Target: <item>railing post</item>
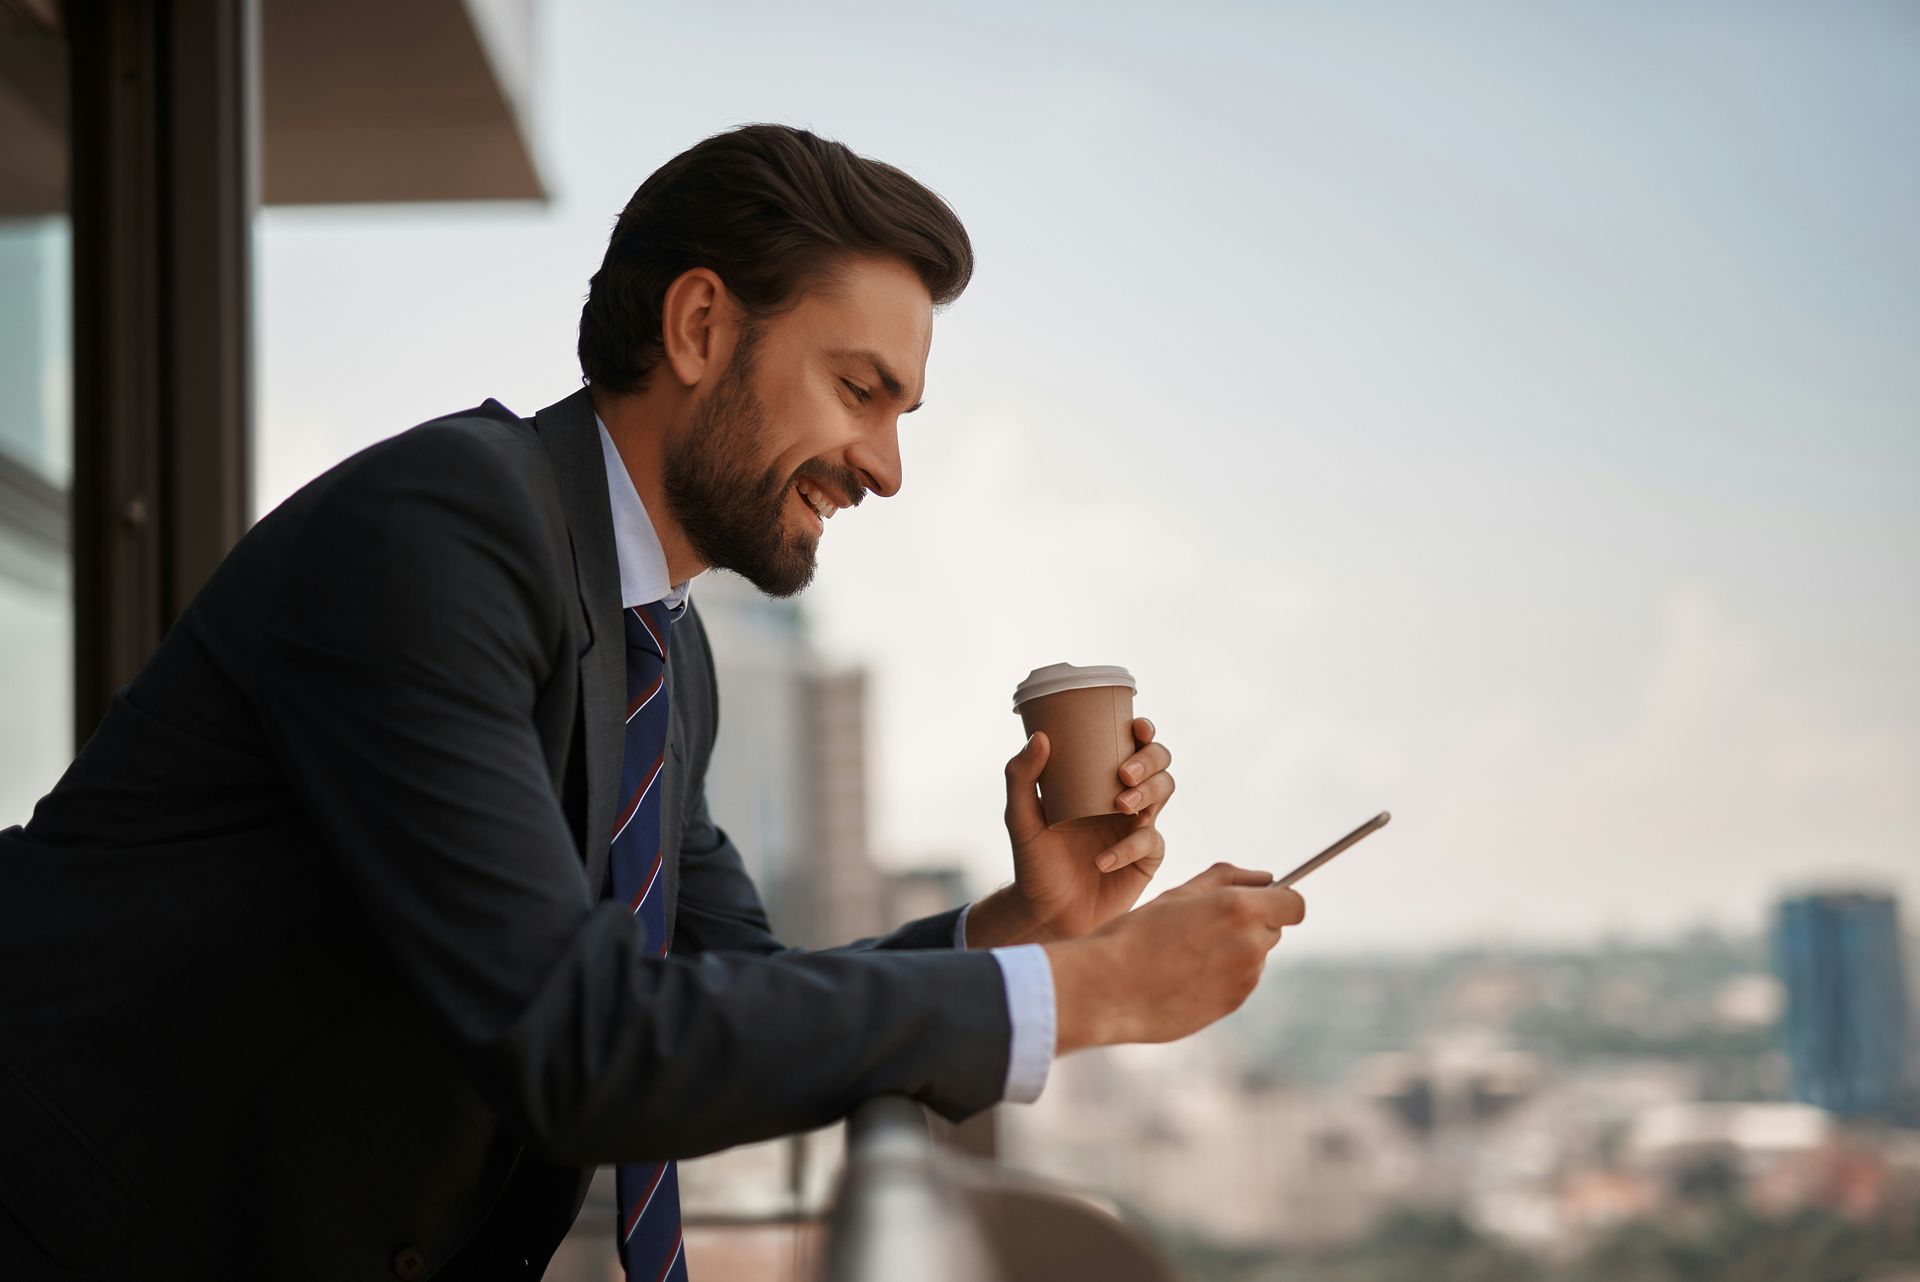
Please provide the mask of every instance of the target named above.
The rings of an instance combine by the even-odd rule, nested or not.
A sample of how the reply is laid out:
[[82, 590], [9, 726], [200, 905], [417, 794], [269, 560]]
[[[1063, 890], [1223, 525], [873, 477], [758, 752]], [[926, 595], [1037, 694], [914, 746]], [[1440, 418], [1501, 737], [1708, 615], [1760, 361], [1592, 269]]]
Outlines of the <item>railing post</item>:
[[1056, 1182], [1010, 1171], [994, 1163], [941, 1148], [932, 1141], [923, 1109], [902, 1097], [882, 1097], [862, 1104], [849, 1121], [847, 1165], [839, 1198], [829, 1218], [825, 1282], [1172, 1282], [1178, 1277], [1160, 1252], [1107, 1202]]
[[937, 1152], [920, 1106], [900, 1097], [882, 1097], [863, 1104], [849, 1120], [847, 1164], [840, 1195], [830, 1216], [826, 1274], [827, 1282], [991, 1282], [999, 1276], [963, 1192], [941, 1176]]

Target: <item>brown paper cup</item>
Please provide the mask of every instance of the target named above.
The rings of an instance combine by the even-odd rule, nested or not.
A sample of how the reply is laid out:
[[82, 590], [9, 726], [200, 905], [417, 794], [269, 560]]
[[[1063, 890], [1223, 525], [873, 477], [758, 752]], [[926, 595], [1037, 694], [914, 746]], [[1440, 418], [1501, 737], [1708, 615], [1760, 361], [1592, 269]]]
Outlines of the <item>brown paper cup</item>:
[[1049, 739], [1050, 755], [1039, 782], [1044, 813], [1051, 829], [1065, 829], [1091, 826], [1121, 812], [1114, 803], [1123, 786], [1117, 770], [1136, 749], [1132, 732], [1134, 689], [1129, 685], [1102, 685], [1066, 690], [1026, 700], [1017, 706], [1028, 734], [1044, 732]]

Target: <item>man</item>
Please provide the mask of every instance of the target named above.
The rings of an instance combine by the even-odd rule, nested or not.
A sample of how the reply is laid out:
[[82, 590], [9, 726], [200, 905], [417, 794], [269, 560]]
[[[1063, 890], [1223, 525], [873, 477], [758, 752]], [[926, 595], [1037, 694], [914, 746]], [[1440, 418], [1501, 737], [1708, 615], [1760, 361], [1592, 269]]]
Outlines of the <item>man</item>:
[[1094, 832], [1049, 832], [1034, 788], [1050, 747], [1038, 736], [1006, 765], [1014, 883], [976, 904], [843, 949], [804, 954], [776, 943], [739, 855], [708, 813], [702, 785], [718, 722], [713, 669], [687, 586], [707, 566], [728, 567], [775, 595], [806, 585], [827, 518], [901, 486], [897, 424], [920, 400], [934, 308], [958, 296], [972, 271], [967, 235], [942, 201], [902, 173], [798, 130], [755, 125], [704, 141], [651, 176], [623, 212], [581, 317], [582, 390], [525, 421], [494, 402], [402, 433], [342, 463], [270, 514], [238, 544], [28, 823], [0, 838], [0, 1278], [536, 1278], [577, 1212], [593, 1165], [622, 1162], [617, 1241], [630, 1278], [685, 1277], [672, 1160], [828, 1123], [874, 1093], [905, 1092], [952, 1118], [1038, 1093], [1052, 1055], [1094, 1044], [1178, 1038], [1236, 1007], [1301, 901], [1266, 875], [1223, 866], [1131, 912], [1164, 853], [1154, 821], [1174, 785], [1148, 723], [1114, 787], [1125, 816]]

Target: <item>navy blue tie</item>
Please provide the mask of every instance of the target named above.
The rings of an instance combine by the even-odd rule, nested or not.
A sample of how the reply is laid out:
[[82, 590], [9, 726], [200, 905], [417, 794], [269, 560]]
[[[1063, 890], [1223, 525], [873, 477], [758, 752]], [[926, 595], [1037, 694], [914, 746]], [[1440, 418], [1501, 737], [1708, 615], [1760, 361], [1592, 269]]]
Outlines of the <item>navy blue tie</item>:
[[[669, 705], [666, 668], [672, 617], [662, 601], [625, 609], [628, 698], [621, 784], [623, 801], [611, 847], [612, 892], [641, 920], [648, 944], [664, 957], [667, 949], [661, 797]], [[676, 1166], [670, 1161], [620, 1163], [616, 1174], [619, 1252], [628, 1282], [687, 1282]]]

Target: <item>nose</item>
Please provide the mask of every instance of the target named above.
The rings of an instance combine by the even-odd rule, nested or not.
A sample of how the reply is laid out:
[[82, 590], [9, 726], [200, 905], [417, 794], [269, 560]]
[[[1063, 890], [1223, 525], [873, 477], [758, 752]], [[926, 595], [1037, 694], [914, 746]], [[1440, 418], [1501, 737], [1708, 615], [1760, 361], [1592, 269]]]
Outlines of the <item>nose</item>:
[[864, 437], [849, 450], [847, 462], [857, 473], [866, 489], [884, 499], [898, 493], [902, 483], [902, 466], [898, 447], [897, 418], [885, 418], [883, 425]]

